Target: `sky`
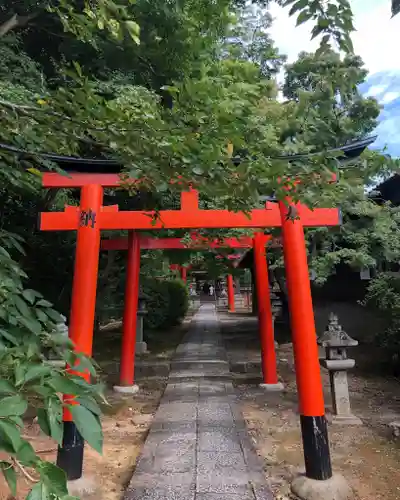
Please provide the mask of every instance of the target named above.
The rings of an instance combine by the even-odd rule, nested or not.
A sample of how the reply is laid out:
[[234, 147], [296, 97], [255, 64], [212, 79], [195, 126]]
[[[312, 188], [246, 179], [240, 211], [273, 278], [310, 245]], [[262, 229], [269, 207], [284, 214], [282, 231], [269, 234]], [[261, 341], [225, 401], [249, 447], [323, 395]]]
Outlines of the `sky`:
[[[361, 56], [371, 74], [383, 71], [400, 71], [400, 58], [398, 52], [398, 45], [400, 29], [400, 15], [391, 19], [391, 0], [350, 0], [354, 15], [354, 22], [356, 30], [352, 37], [354, 45], [355, 53]], [[296, 27], [296, 16], [289, 18], [288, 14], [289, 8], [284, 9], [273, 3], [270, 8], [270, 12], [275, 20], [270, 33], [272, 38], [281, 51], [288, 56], [288, 62], [293, 62], [300, 51], [315, 51], [319, 44], [318, 39], [310, 42], [310, 33], [313, 26], [312, 22]]]

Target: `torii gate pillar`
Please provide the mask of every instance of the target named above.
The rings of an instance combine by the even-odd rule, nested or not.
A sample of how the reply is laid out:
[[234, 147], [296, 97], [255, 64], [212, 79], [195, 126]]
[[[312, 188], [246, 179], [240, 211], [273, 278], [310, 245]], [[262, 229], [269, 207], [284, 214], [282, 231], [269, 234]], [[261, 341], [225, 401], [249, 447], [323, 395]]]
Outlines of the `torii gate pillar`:
[[128, 238], [127, 267], [126, 274], [125, 295], [121, 359], [120, 374], [120, 385], [114, 387], [115, 392], [130, 394], [134, 394], [138, 392], [139, 388], [134, 382], [135, 366], [136, 342], [137, 322], [139, 287], [140, 265], [140, 239], [138, 233], [130, 230]]
[[291, 324], [299, 404], [301, 428], [307, 478], [321, 481], [332, 477], [332, 471], [322, 385], [315, 325], [305, 241], [303, 225], [300, 219], [293, 220], [289, 218], [289, 207], [283, 202], [279, 202], [282, 221], [282, 231], [284, 256], [290, 311]]
[[180, 269], [180, 273], [182, 281], [186, 284], [187, 282], [187, 267], [185, 266], [181, 266]]
[[227, 277], [228, 299], [228, 306], [229, 312], [235, 312], [235, 297], [233, 279], [233, 277], [230, 273]]
[[[92, 184], [83, 186], [81, 192], [79, 226], [77, 230], [77, 235], [69, 330], [69, 336], [74, 345], [75, 351], [91, 358], [92, 352], [98, 270], [100, 243], [100, 231], [97, 218], [101, 208], [103, 195], [103, 188], [99, 185]], [[73, 421], [72, 416], [68, 408], [64, 408], [63, 417], [64, 424], [62, 445], [58, 447], [57, 465], [65, 471], [68, 480], [79, 479], [82, 475], [84, 447], [84, 441]], [[88, 372], [79, 372], [78, 374], [89, 380], [90, 376]], [[71, 402], [71, 396], [64, 396], [65, 403]]]
[[270, 297], [268, 273], [265, 244], [266, 244], [264, 234], [260, 233], [256, 233], [254, 237], [253, 249], [254, 255], [254, 267], [258, 314], [260, 342], [261, 346], [261, 355], [263, 382], [259, 385], [264, 389], [270, 391], [280, 391], [284, 389], [283, 384], [278, 381], [274, 335], [273, 317], [272, 312]]

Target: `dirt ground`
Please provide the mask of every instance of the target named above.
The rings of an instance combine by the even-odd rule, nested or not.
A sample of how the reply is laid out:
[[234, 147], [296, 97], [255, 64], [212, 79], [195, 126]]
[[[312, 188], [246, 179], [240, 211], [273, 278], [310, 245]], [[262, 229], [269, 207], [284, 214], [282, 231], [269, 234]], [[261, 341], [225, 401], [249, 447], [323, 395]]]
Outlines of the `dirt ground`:
[[[111, 405], [110, 410], [111, 414], [103, 416], [102, 421], [104, 437], [103, 455], [99, 454], [88, 446], [85, 446], [84, 475], [94, 481], [99, 488], [100, 494], [96, 494], [96, 499], [119, 500], [131, 477], [136, 461], [146, 437], [154, 414], [165, 386], [165, 380], [152, 380], [140, 383], [141, 391], [134, 398], [123, 400], [117, 399], [110, 394], [108, 400]], [[25, 434], [41, 458], [52, 462], [56, 462], [56, 444], [50, 439], [43, 435], [36, 424], [26, 425]], [[21, 474], [18, 483], [18, 494], [15, 500], [24, 500], [32, 484]], [[10, 500], [14, 497], [9, 496], [9, 491], [2, 477], [0, 477], [0, 500]]]
[[[98, 334], [94, 348], [95, 358], [100, 366], [101, 376], [108, 386], [106, 398], [110, 406], [105, 408], [102, 423], [104, 438], [103, 455], [99, 454], [87, 445], [85, 449], [84, 468], [84, 475], [95, 483], [99, 491], [94, 495], [85, 495], [81, 498], [94, 498], [98, 500], [118, 500], [122, 498], [122, 494], [129, 482], [158, 405], [168, 380], [159, 376], [153, 376], [136, 380], [141, 390], [134, 397], [122, 398], [114, 394], [111, 389], [112, 385], [118, 381], [118, 376], [120, 341], [120, 331], [117, 324], [117, 329], [109, 328]], [[190, 314], [182, 325], [164, 333], [159, 337], [150, 339], [149, 343], [150, 353], [139, 357], [147, 362], [168, 361], [171, 357], [185, 332], [190, 321]], [[31, 443], [41, 458], [56, 463], [57, 445], [41, 433], [39, 426], [30, 420], [26, 424], [24, 435]], [[2, 475], [0, 475], [0, 500], [24, 500], [33, 484], [20, 472], [18, 482], [18, 494], [15, 499], [11, 496]]]
[[[349, 375], [349, 384], [353, 413], [363, 420], [364, 426], [350, 427], [329, 424], [329, 434], [334, 472], [343, 474], [351, 484], [358, 500], [400, 500], [400, 442], [393, 441], [391, 431], [387, 425], [393, 421], [400, 421], [400, 382], [395, 379], [367, 375], [358, 371]], [[258, 388], [259, 376], [249, 374], [237, 375], [236, 382], [242, 409], [252, 438], [260, 456], [264, 459], [266, 475], [278, 499], [285, 500], [290, 498], [290, 481], [297, 474], [303, 471], [304, 463], [297, 409], [297, 401], [292, 344], [280, 345], [278, 352], [279, 375], [285, 385], [285, 392], [281, 394], [267, 394]], [[237, 360], [240, 352], [242, 357], [253, 361], [258, 355], [258, 347], [254, 330], [255, 322], [249, 318], [242, 320], [235, 328], [232, 320], [228, 320], [223, 329], [229, 356]], [[331, 404], [328, 373], [323, 369], [323, 379], [328, 415], [331, 409]], [[368, 353], [372, 365], [374, 353], [369, 348], [369, 353], [361, 352], [363, 360]], [[253, 329], [252, 342], [246, 334], [246, 323], [248, 331]]]

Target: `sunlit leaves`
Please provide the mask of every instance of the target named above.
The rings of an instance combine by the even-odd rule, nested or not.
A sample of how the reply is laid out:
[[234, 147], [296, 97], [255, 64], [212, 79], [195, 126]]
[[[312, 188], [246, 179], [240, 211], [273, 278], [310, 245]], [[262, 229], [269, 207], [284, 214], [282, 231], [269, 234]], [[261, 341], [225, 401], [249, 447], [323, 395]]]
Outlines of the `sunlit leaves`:
[[326, 1], [318, 0], [314, 1], [306, 0], [288, 0], [283, 4], [290, 7], [289, 15], [297, 15], [297, 26], [311, 20], [315, 25], [312, 31], [312, 39], [321, 34], [326, 36], [322, 39], [321, 50], [330, 49], [329, 42], [331, 38], [338, 46], [342, 50], [349, 53], [353, 52], [353, 46], [351, 38], [351, 34], [354, 30], [353, 21], [353, 15], [349, 1], [345, 0], [338, 0]]
[[14, 396], [8, 396], [0, 399], [0, 417], [7, 417], [16, 415], [18, 416], [22, 415], [26, 412], [27, 408], [27, 402], [19, 394]]
[[76, 9], [70, 1], [63, 0], [54, 5], [49, 5], [48, 10], [58, 15], [63, 25], [65, 31], [69, 32], [74, 35], [77, 39], [87, 42], [97, 48], [100, 39], [99, 32], [105, 31], [108, 35], [118, 42], [122, 42], [126, 32], [136, 44], [140, 44], [140, 27], [136, 22], [130, 19], [129, 11], [124, 5], [116, 3], [111, 0], [100, 0], [95, 3], [85, 0], [83, 9]]
[[88, 443], [91, 446], [100, 453], [102, 452], [103, 440], [103, 435], [100, 422], [99, 417], [93, 413], [87, 408], [81, 405], [72, 405], [70, 408], [74, 421], [79, 431]]

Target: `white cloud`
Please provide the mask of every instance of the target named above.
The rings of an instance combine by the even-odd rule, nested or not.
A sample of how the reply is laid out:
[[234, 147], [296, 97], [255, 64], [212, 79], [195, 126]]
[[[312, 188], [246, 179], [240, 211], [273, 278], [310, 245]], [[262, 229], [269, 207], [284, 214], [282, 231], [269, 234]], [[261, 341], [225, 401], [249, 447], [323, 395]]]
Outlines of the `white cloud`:
[[366, 97], [375, 97], [385, 92], [385, 91], [388, 87], [388, 85], [374, 85], [376, 86], [371, 86], [365, 94]]
[[382, 104], [387, 104], [393, 101], [399, 97], [400, 97], [400, 92], [386, 92], [379, 100], [379, 102]]
[[[351, 4], [354, 14], [354, 23], [357, 31], [352, 35], [355, 52], [361, 56], [371, 74], [381, 71], [400, 70], [400, 60], [396, 48], [400, 43], [400, 15], [391, 19], [390, 6], [390, 0], [351, 0]], [[275, 20], [274, 24], [271, 30], [271, 35], [282, 52], [287, 54], [290, 63], [297, 58], [298, 53], [302, 51], [314, 51], [318, 46], [318, 40], [310, 41], [310, 34], [313, 24], [309, 22], [296, 28], [296, 17], [289, 18], [288, 11], [272, 3], [270, 11]]]

